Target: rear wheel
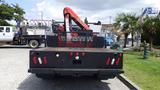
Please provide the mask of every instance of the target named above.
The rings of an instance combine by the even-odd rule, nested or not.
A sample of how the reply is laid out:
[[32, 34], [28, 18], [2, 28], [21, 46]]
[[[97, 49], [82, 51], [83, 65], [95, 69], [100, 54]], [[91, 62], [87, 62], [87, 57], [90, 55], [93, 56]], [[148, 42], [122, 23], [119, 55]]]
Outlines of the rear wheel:
[[30, 40], [29, 42], [29, 46], [32, 48], [38, 48], [39, 47], [39, 43], [38, 40]]

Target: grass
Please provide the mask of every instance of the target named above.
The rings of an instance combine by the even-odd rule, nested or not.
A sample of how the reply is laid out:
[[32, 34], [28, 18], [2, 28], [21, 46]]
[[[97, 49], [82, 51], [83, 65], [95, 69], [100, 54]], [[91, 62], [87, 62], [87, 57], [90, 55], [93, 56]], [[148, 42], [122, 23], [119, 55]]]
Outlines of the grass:
[[148, 60], [147, 58], [147, 60], [143, 59], [143, 57], [142, 53], [136, 52], [132, 52], [124, 54], [124, 66], [125, 76], [126, 76], [131, 80], [134, 82], [144, 90], [160, 90], [160, 56], [159, 58], [151, 56]]

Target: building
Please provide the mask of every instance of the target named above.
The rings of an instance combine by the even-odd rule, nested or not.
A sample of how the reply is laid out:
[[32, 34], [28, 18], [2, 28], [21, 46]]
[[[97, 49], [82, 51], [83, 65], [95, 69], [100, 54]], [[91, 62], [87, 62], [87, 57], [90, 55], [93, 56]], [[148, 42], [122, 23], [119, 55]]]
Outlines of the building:
[[101, 33], [101, 35], [105, 37], [106, 41], [106, 45], [110, 45], [116, 42], [117, 42], [117, 36], [115, 32], [114, 33], [114, 28], [113, 24], [102, 24]]

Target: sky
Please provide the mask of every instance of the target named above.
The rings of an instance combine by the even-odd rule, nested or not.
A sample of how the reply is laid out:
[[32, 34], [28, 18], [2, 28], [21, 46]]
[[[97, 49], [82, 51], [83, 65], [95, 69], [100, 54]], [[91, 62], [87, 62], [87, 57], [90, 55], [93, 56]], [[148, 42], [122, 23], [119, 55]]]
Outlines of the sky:
[[48, 20], [55, 19], [53, 20], [63, 21], [63, 11], [64, 7], [69, 7], [73, 9], [79, 16], [82, 20], [86, 17], [87, 17], [88, 21], [91, 22], [95, 22], [100, 21], [103, 23], [110, 23], [114, 22], [116, 15], [123, 12], [128, 13], [135, 13], [139, 14], [142, 12], [142, 8], [151, 7], [152, 7], [156, 8], [160, 10], [160, 0], [4, 0], [8, 3], [12, 3], [14, 4], [18, 3], [24, 10], [26, 12], [25, 17], [27, 19], [41, 19], [42, 12], [43, 14], [43, 19]]

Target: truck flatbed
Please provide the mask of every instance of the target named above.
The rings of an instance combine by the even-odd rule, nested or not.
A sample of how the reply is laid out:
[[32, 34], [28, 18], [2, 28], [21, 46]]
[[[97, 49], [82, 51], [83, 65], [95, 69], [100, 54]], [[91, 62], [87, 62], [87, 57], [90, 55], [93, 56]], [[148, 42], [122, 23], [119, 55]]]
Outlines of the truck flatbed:
[[122, 51], [119, 51], [105, 48], [78, 48], [64, 47], [59, 47], [55, 48], [49, 47], [45, 47], [47, 48], [42, 48], [30, 50], [33, 51], [51, 51], [64, 52], [101, 52], [108, 53], [106, 52], [113, 53], [117, 53]]
[[122, 67], [123, 63], [122, 64], [123, 58], [123, 54], [121, 51], [117, 51], [109, 49], [103, 48], [79, 48], [63, 47], [59, 47], [55, 48], [51, 47], [48, 47], [44, 48], [34, 49], [30, 51], [30, 67], [29, 72], [34, 73], [39, 77], [44, 74], [45, 74], [44, 77], [47, 74], [58, 75], [66, 76], [64, 75], [79, 76], [91, 75], [95, 75], [105, 78], [112, 78], [121, 73], [123, 73]]

